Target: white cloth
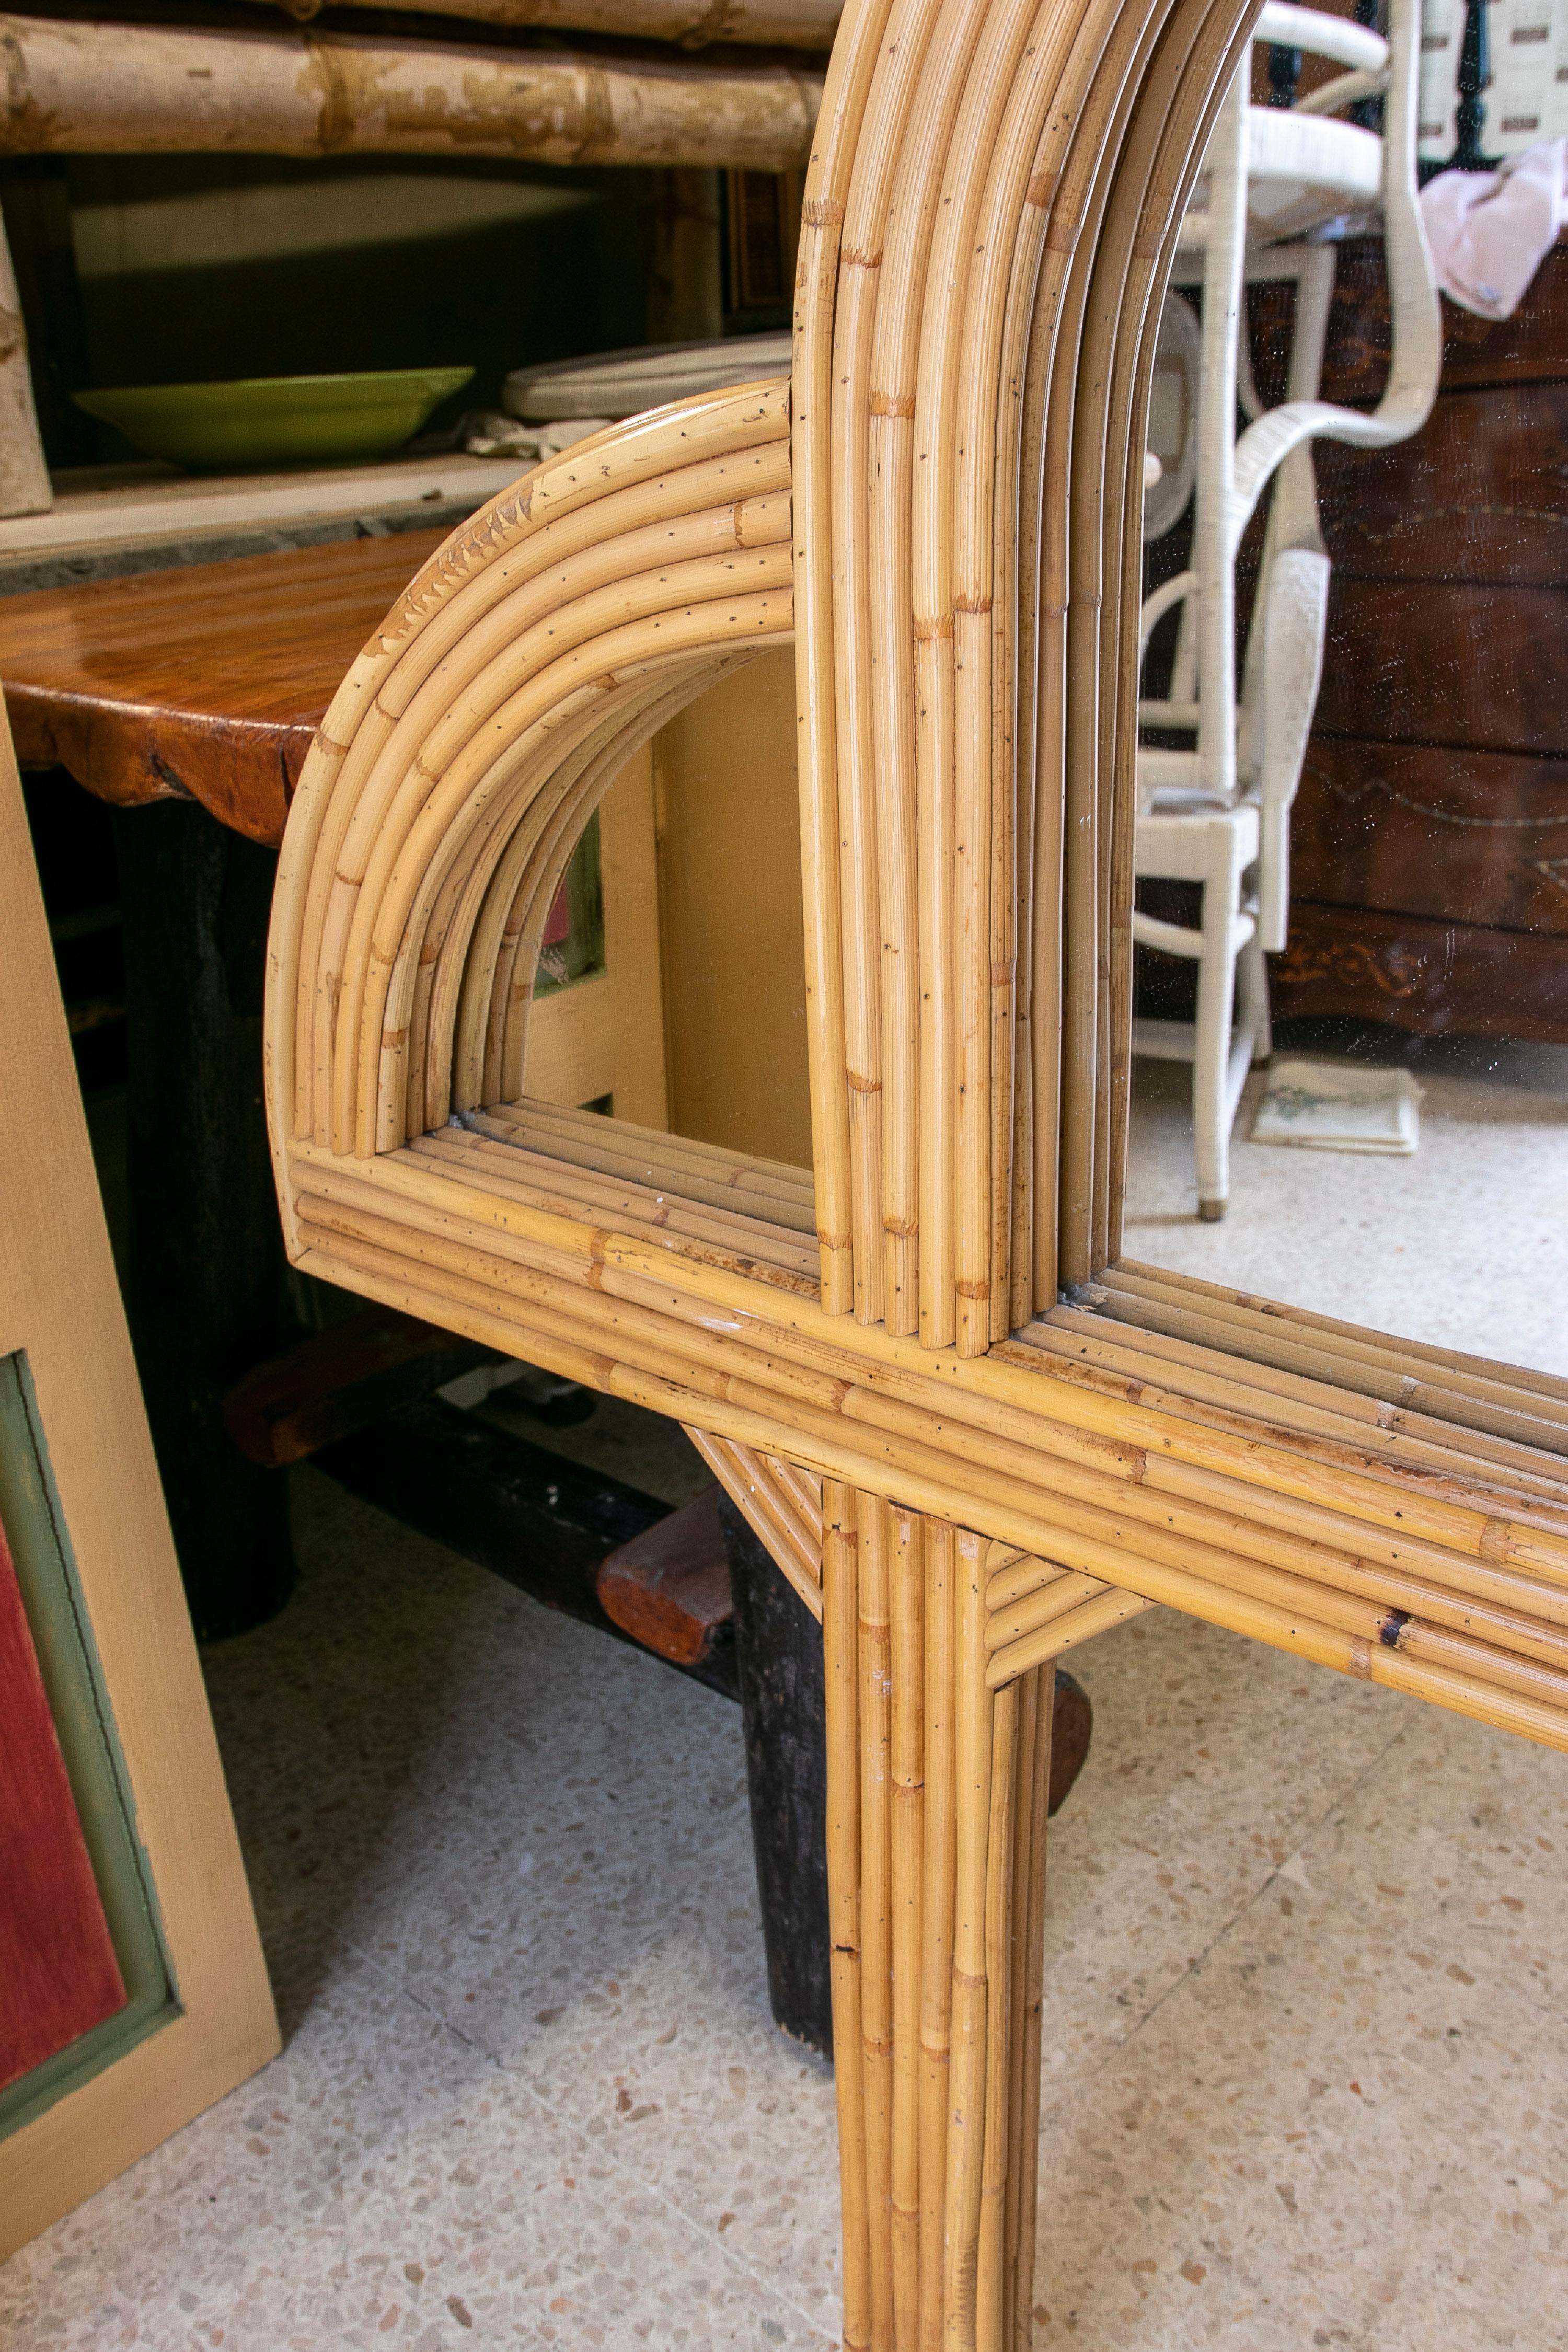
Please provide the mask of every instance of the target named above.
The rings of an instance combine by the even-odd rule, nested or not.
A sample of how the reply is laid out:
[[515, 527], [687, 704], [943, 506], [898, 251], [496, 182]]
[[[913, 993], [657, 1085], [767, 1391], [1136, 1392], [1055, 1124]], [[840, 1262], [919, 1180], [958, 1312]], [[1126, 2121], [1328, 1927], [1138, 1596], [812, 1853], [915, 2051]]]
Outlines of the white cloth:
[[537, 463], [605, 429], [611, 420], [604, 418], [579, 418], [531, 425], [499, 412], [471, 412], [464, 421], [464, 447], [468, 453], [481, 457], [513, 456]]
[[1456, 303], [1484, 318], [1501, 320], [1512, 315], [1568, 216], [1568, 140], [1561, 139], [1533, 146], [1488, 173], [1442, 172], [1426, 185], [1420, 200], [1438, 285]]

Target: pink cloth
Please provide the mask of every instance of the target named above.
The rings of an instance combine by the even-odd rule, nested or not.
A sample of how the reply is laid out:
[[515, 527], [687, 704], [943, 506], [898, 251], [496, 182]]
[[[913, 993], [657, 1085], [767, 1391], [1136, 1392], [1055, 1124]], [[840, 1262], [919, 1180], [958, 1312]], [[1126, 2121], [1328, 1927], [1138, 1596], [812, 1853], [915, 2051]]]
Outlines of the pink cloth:
[[1568, 139], [1531, 146], [1491, 173], [1441, 173], [1423, 189], [1420, 201], [1438, 285], [1455, 302], [1482, 317], [1500, 320], [1512, 316], [1568, 215]]

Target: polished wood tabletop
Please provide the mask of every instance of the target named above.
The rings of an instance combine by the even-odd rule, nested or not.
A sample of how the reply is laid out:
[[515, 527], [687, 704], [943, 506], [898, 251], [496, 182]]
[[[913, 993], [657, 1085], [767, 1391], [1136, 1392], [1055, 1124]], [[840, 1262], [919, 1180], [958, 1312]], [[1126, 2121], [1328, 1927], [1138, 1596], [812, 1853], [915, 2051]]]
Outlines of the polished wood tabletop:
[[94, 795], [121, 805], [188, 796], [251, 839], [276, 845], [312, 737], [350, 665], [445, 532], [431, 528], [0, 597], [0, 677], [19, 760], [25, 767], [62, 766]]

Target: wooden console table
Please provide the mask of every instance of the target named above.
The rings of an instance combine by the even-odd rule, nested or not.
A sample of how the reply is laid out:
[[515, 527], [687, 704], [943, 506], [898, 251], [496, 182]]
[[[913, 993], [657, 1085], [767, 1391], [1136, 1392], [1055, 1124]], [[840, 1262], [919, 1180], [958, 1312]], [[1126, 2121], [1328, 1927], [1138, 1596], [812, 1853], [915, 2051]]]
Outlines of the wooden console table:
[[368, 635], [444, 533], [426, 529], [0, 597], [0, 673], [19, 761], [25, 767], [63, 766], [95, 796], [122, 806], [171, 799], [194, 800], [249, 840], [277, 847], [295, 781], [331, 697]]
[[0, 596], [0, 668], [16, 752], [24, 768], [63, 769], [94, 795], [132, 814], [115, 817], [128, 1045], [126, 1306], [193, 1619], [204, 1637], [243, 1630], [282, 1604], [293, 1577], [284, 1482], [242, 1457], [224, 1429], [221, 1401], [233, 1381], [300, 1333], [280, 1247], [261, 1098], [261, 1010], [267, 919], [288, 800], [317, 725], [345, 667], [440, 532], [428, 529]]
[[[295, 1337], [261, 1102], [261, 994], [277, 847], [302, 762], [341, 677], [446, 530], [420, 528], [0, 596], [0, 673], [18, 761], [28, 770], [61, 768], [100, 800], [137, 814], [117, 828], [130, 1055], [128, 1163], [131, 1225], [126, 1300], [194, 1617], [203, 1635], [242, 1630], [282, 1603], [292, 1578], [282, 1482], [237, 1452], [223, 1425], [222, 1401], [234, 1382]], [[623, 1086], [621, 1043], [637, 1039], [637, 1004], [658, 1025], [658, 921], [651, 774], [627, 777], [600, 816], [608, 971], [542, 999], [531, 1082], [546, 1099], [577, 1103], [616, 1088], [635, 1116], [658, 1119]]]

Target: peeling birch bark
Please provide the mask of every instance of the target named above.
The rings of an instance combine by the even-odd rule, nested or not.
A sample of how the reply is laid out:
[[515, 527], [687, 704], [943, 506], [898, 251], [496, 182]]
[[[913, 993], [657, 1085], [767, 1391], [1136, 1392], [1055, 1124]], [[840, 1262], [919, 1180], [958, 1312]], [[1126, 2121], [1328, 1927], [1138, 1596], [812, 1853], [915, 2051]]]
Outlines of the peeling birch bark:
[[[840, 0], [386, 0], [392, 6], [505, 26], [557, 27], [626, 37], [664, 39], [692, 49], [712, 43], [779, 46], [825, 51], [830, 48], [840, 13]], [[259, 0], [305, 23], [318, 15], [322, 0]], [[335, 0], [335, 5], [379, 6], [383, 0]]]
[[501, 50], [303, 32], [231, 32], [62, 22], [0, 16], [0, 152], [248, 152], [308, 156], [362, 152], [503, 156], [556, 164], [718, 166], [781, 171], [805, 162], [823, 80], [815, 67], [710, 65], [529, 49]]
[[43, 452], [29, 371], [26, 339], [16, 279], [4, 228], [0, 223], [0, 517], [15, 517], [50, 510], [54, 502]]

